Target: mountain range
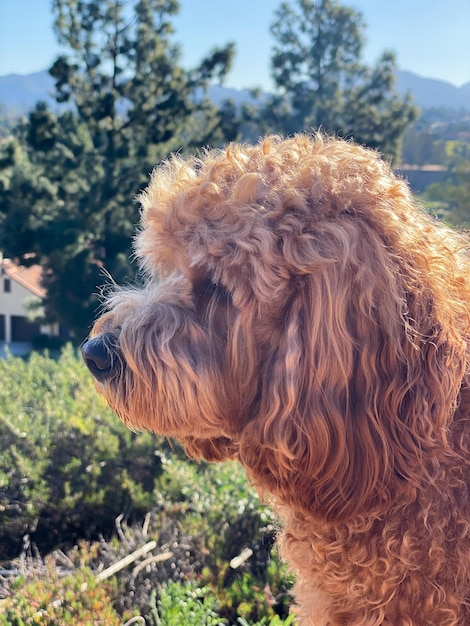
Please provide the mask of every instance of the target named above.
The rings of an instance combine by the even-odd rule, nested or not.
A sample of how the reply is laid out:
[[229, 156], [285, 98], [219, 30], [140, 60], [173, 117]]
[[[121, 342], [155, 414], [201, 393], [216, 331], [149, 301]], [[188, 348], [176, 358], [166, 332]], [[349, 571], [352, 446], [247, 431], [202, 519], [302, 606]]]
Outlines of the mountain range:
[[[457, 87], [446, 81], [423, 77], [409, 71], [399, 70], [396, 74], [396, 89], [399, 94], [404, 94], [409, 91], [413, 96], [416, 104], [421, 108], [437, 108], [444, 107], [449, 109], [470, 111], [470, 81], [461, 86]], [[53, 90], [53, 80], [46, 70], [40, 72], [24, 75], [12, 74], [0, 77], [0, 104], [9, 110], [13, 109], [18, 113], [23, 113], [31, 109], [38, 100], [44, 100], [54, 107], [56, 103], [50, 94]], [[251, 93], [249, 89], [240, 90], [216, 85], [210, 88], [210, 94], [214, 101], [219, 102], [226, 98], [231, 98], [237, 103], [245, 102], [250, 99]]]

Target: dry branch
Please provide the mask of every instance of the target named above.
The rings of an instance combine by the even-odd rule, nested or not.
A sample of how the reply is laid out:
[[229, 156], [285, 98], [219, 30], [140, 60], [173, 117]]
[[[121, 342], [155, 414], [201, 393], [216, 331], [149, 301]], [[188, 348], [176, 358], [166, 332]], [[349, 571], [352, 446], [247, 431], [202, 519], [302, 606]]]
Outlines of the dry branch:
[[132, 563], [140, 557], [157, 547], [156, 541], [151, 541], [146, 544], [104, 570], [98, 574], [95, 578], [96, 582], [100, 582], [110, 577], [119, 571]]

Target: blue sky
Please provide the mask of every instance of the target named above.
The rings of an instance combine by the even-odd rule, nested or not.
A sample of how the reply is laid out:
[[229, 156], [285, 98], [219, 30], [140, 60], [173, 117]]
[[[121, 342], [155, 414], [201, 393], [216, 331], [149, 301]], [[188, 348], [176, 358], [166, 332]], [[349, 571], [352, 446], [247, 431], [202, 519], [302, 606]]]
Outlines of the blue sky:
[[[445, 80], [458, 86], [470, 80], [470, 0], [342, 0], [342, 4], [358, 9], [363, 13], [367, 26], [364, 59], [368, 64], [373, 64], [384, 49], [391, 49], [396, 53], [399, 68], [412, 71], [423, 76]], [[213, 46], [235, 41], [237, 45], [237, 54], [233, 70], [227, 78], [226, 85], [238, 88], [258, 86], [266, 89], [270, 88], [269, 67], [270, 52], [273, 42], [269, 29], [275, 11], [282, 0], [180, 0], [180, 14], [174, 20], [175, 40], [182, 47], [183, 63], [189, 67], [195, 65]], [[47, 69], [59, 52], [52, 27], [51, 0], [0, 0], [0, 75], [15, 73], [24, 74]]]

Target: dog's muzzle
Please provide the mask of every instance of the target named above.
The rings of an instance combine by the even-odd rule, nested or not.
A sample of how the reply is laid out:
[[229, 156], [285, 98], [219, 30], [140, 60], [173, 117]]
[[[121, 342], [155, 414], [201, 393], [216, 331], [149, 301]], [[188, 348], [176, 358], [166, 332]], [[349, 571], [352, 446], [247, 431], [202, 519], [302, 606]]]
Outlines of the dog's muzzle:
[[88, 368], [94, 377], [100, 382], [105, 382], [115, 375], [120, 366], [120, 361], [117, 349], [117, 341], [116, 336], [110, 333], [104, 333], [104, 334], [91, 338], [84, 343], [81, 348], [82, 356]]

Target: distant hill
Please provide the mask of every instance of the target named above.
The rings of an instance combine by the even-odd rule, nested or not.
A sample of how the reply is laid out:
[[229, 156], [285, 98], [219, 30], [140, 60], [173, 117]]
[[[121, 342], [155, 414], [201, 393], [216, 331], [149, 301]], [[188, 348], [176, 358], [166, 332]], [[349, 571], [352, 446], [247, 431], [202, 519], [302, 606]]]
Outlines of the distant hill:
[[[470, 111], [470, 81], [459, 87], [457, 87], [447, 82], [435, 79], [422, 77], [412, 72], [403, 70], [397, 72], [396, 79], [397, 79], [396, 86], [397, 92], [404, 95], [407, 91], [411, 92], [417, 105], [422, 108], [438, 108], [443, 107], [457, 110], [462, 109]], [[0, 99], [1, 97], [1, 85], [0, 87]]]
[[55, 101], [50, 94], [53, 90], [54, 82], [47, 70], [26, 75], [11, 74], [6, 76], [0, 76], [0, 103], [10, 108], [15, 108], [20, 114], [32, 108], [38, 100], [42, 100], [47, 102], [52, 105]]
[[[411, 92], [417, 105], [421, 108], [445, 108], [470, 111], [470, 81], [458, 88], [450, 83], [440, 80], [422, 77], [409, 71], [398, 71], [396, 88], [399, 94]], [[25, 75], [14, 75], [0, 76], [0, 104], [10, 110], [14, 109], [19, 114], [24, 113], [33, 107], [39, 99], [48, 102], [52, 108], [58, 107], [51, 95], [53, 88], [53, 80], [46, 71]], [[231, 98], [238, 104], [249, 101], [252, 97], [250, 90], [246, 89], [241, 90], [219, 86], [213, 86], [209, 92], [215, 102], [220, 102], [226, 98]]]

